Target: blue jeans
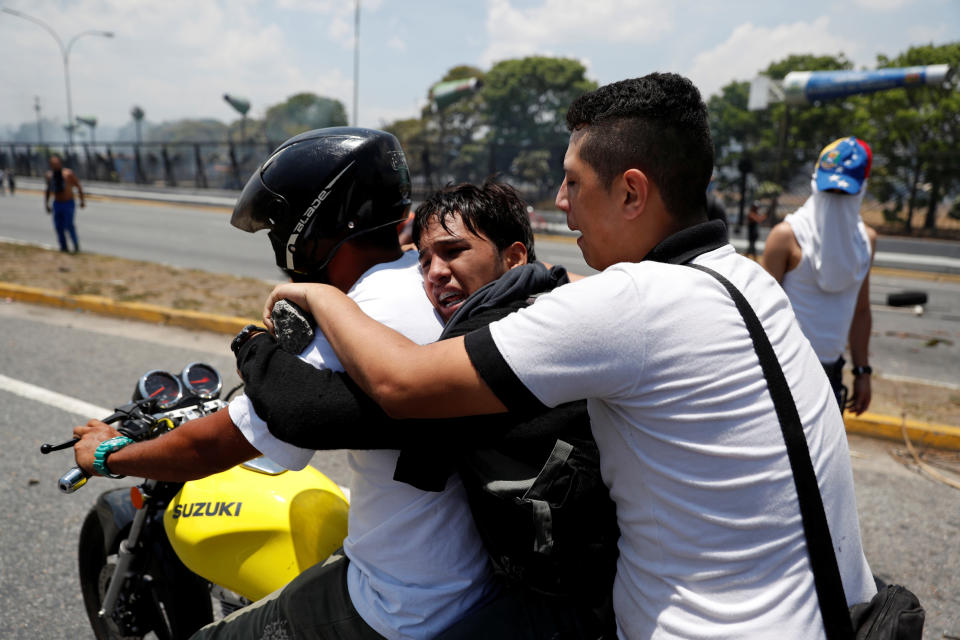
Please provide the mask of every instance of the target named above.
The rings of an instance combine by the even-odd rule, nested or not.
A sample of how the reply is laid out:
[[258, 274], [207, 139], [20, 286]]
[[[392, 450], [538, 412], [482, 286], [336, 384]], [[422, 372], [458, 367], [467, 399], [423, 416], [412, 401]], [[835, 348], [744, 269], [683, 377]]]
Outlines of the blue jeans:
[[68, 251], [66, 235], [68, 232], [72, 240], [75, 252], [79, 250], [78, 240], [74, 223], [75, 211], [75, 200], [67, 201], [54, 201], [52, 205], [53, 215], [53, 220], [61, 251]]

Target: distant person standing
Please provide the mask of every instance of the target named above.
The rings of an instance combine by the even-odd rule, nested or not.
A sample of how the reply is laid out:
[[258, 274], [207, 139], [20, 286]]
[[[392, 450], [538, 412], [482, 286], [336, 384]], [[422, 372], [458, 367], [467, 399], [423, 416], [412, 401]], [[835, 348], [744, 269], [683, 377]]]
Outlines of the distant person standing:
[[802, 207], [771, 229], [760, 264], [783, 285], [800, 325], [827, 373], [839, 402], [843, 403], [842, 390], [843, 354], [848, 341], [854, 376], [853, 393], [847, 405], [858, 415], [868, 408], [871, 398], [871, 368], [869, 364], [868, 350], [872, 321], [869, 299], [869, 273], [876, 242], [876, 232], [865, 225], [859, 214], [872, 161], [872, 152], [866, 143], [854, 137], [838, 139], [824, 148], [819, 157], [811, 184], [813, 192]]
[[756, 251], [755, 246], [756, 242], [759, 237], [759, 226], [768, 219], [766, 214], [760, 213], [758, 204], [754, 201], [750, 206], [747, 217], [748, 246], [746, 252], [746, 256], [752, 258], [756, 258]]
[[15, 175], [12, 168], [6, 171], [7, 180], [8, 184], [9, 192], [11, 196], [15, 194]]
[[[72, 240], [75, 253], [80, 251], [74, 221], [75, 213], [74, 188], [78, 191], [81, 209], [85, 207], [85, 197], [81, 186], [76, 176], [72, 170], [63, 168], [61, 159], [59, 155], [51, 155], [49, 162], [50, 170], [46, 172], [46, 189], [44, 199], [46, 211], [53, 214], [53, 220], [61, 251], [69, 252], [65, 235], [69, 234]], [[52, 209], [49, 202], [51, 194], [53, 198]]]
[[0, 168], [0, 195], [5, 195], [4, 184], [5, 172], [3, 168]]

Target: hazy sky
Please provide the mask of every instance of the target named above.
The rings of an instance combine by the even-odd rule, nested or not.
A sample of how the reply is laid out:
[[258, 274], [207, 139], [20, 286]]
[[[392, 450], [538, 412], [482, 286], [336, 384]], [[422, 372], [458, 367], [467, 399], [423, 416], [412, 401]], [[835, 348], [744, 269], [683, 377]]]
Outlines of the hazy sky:
[[[429, 87], [454, 65], [467, 64], [487, 69], [498, 60], [533, 54], [573, 57], [585, 63], [589, 77], [602, 84], [655, 71], [675, 71], [693, 78], [706, 97], [733, 79], [748, 79], [772, 61], [791, 53], [846, 54], [859, 67], [872, 67], [877, 53], [895, 55], [913, 44], [941, 44], [960, 39], [960, 0], [811, 0], [789, 2], [773, 0], [448, 0], [362, 0], [360, 24], [359, 125], [376, 127], [400, 117], [416, 117]], [[131, 106], [140, 105], [153, 123], [185, 117], [213, 117], [227, 122], [237, 116], [221, 98], [225, 91], [250, 98], [253, 117], [296, 92], [309, 91], [340, 99], [352, 115], [354, 0], [0, 0], [0, 4], [32, 15], [48, 23], [65, 42], [89, 28], [115, 31], [113, 40], [87, 35], [75, 41], [69, 56], [74, 115], [95, 115], [101, 123], [118, 126], [129, 122]], [[34, 96], [39, 96], [43, 115], [65, 121], [66, 105], [62, 60], [54, 38], [37, 25], [0, 12], [0, 125], [35, 121]]]

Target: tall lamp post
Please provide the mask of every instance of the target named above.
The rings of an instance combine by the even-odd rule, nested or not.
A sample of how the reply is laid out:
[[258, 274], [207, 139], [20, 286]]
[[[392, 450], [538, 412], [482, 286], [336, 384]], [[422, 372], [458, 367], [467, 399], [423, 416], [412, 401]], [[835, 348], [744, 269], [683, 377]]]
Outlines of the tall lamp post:
[[145, 116], [143, 109], [135, 105], [132, 108], [130, 113], [135, 122], [136, 130], [136, 144], [134, 148], [135, 176], [136, 183], [144, 183], [146, 180], [143, 170], [140, 156], [141, 134], [141, 124]]
[[246, 115], [249, 110], [251, 105], [249, 100], [245, 98], [236, 95], [224, 94], [223, 99], [235, 109], [241, 116], [241, 143], [246, 142], [245, 131]]
[[72, 148], [73, 142], [74, 119], [72, 109], [71, 87], [69, 73], [69, 54], [74, 43], [81, 37], [88, 35], [93, 35], [110, 38], [115, 37], [112, 31], [92, 30], [84, 31], [74, 36], [64, 45], [63, 41], [55, 31], [48, 24], [37, 18], [19, 11], [5, 7], [0, 8], [4, 12], [32, 22], [40, 26], [53, 36], [60, 49], [63, 63], [67, 105], [67, 129], [69, 144]]
[[90, 128], [91, 141], [91, 145], [95, 146], [95, 128], [98, 121], [96, 117], [92, 116], [76, 116], [76, 123], [85, 125]]
[[136, 137], [137, 145], [141, 145], [141, 123], [145, 116], [145, 112], [140, 107], [135, 105], [132, 108], [130, 113], [135, 122]]
[[359, 47], [360, 25], [360, 0], [356, 0], [355, 5], [355, 25], [354, 51], [353, 104], [353, 127], [359, 126], [358, 121], [358, 102], [359, 80]]
[[37, 124], [38, 146], [42, 146], [42, 135], [41, 112], [40, 100], [39, 96], [35, 96], [35, 103], [34, 108], [36, 112]]

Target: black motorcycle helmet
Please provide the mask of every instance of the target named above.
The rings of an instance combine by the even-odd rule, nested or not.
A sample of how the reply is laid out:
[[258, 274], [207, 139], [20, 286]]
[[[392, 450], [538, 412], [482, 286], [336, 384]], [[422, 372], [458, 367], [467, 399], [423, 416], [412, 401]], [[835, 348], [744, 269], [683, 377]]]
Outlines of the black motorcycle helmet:
[[291, 138], [279, 146], [248, 180], [235, 206], [231, 221], [232, 225], [250, 233], [269, 228], [269, 237], [274, 248], [277, 265], [295, 280], [325, 280], [323, 270], [344, 242], [359, 235], [403, 222], [410, 207], [410, 178], [404, 155], [397, 139], [389, 133], [363, 128], [336, 127], [309, 131]]

